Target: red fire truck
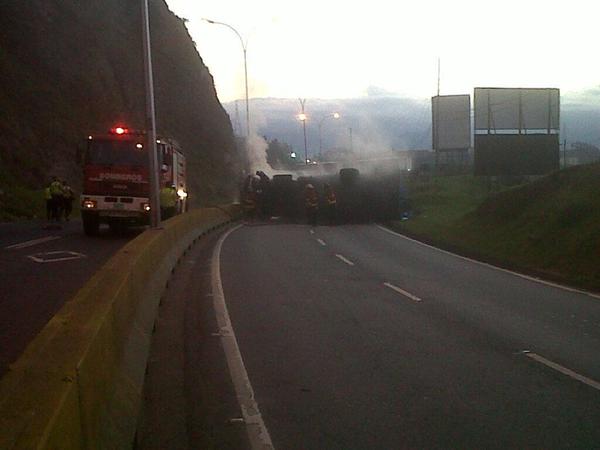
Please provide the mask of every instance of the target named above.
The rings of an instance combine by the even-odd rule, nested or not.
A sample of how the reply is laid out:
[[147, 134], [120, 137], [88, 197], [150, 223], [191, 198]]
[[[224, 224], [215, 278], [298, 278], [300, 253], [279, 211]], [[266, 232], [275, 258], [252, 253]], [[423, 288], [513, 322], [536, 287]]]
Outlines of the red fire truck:
[[[146, 149], [144, 132], [134, 131], [122, 126], [112, 128], [108, 134], [88, 136], [84, 165], [83, 192], [81, 196], [81, 210], [84, 232], [88, 235], [96, 235], [102, 222], [113, 228], [129, 225], [144, 225], [149, 223], [150, 198], [149, 158]], [[176, 142], [169, 139], [157, 138], [157, 146], [160, 189], [168, 183], [177, 189], [179, 196], [178, 212], [186, 211], [187, 192], [185, 158]]]

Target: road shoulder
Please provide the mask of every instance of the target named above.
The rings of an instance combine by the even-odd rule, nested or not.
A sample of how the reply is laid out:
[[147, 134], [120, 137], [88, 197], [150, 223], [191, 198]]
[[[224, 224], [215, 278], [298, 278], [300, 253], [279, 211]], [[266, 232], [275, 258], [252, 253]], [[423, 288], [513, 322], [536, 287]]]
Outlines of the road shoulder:
[[232, 383], [220, 339], [212, 301], [211, 274], [211, 255], [220, 233], [214, 233], [200, 239], [188, 253], [182, 257], [172, 276], [160, 305], [147, 368], [142, 411], [136, 442], [136, 449], [195, 449], [200, 448], [239, 449], [249, 448], [245, 427]]

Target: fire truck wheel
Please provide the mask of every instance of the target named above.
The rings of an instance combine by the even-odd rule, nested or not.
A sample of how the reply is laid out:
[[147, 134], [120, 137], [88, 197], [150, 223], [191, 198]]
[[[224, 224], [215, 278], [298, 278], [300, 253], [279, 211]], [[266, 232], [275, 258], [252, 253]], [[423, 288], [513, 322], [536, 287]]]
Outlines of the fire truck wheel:
[[89, 217], [83, 216], [85, 217], [82, 217], [84, 232], [86, 235], [91, 236], [97, 235], [99, 230], [99, 224], [98, 220], [94, 217]]

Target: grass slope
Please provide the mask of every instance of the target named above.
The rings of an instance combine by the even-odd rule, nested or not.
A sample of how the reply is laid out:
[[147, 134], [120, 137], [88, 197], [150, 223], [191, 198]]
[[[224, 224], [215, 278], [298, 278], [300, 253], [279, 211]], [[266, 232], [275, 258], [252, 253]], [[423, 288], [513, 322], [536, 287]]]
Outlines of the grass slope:
[[428, 185], [424, 183], [412, 183], [412, 201], [417, 213], [414, 220], [393, 224], [399, 229], [443, 246], [505, 266], [542, 276], [546, 278], [594, 290], [600, 290], [600, 164], [574, 167], [557, 172], [527, 184], [490, 193], [483, 181], [470, 177], [453, 177], [438, 179]]

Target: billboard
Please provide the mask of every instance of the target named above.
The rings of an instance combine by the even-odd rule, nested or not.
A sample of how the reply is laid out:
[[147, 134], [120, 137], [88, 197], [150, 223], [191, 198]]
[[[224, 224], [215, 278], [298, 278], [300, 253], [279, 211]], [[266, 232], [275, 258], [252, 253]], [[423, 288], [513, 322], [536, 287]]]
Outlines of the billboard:
[[475, 134], [474, 175], [492, 176], [507, 175], [543, 175], [559, 169], [559, 134]]
[[475, 88], [474, 93], [475, 123], [475, 132], [486, 130], [490, 132], [498, 130], [544, 130], [548, 132], [559, 129], [560, 91], [554, 88]]
[[560, 90], [553, 88], [475, 88], [474, 99], [474, 125], [475, 131], [474, 167], [476, 175], [542, 175], [559, 169], [559, 160]]
[[444, 151], [465, 150], [469, 148], [471, 143], [470, 95], [450, 95], [448, 96], [432, 96], [432, 139], [434, 151]]

